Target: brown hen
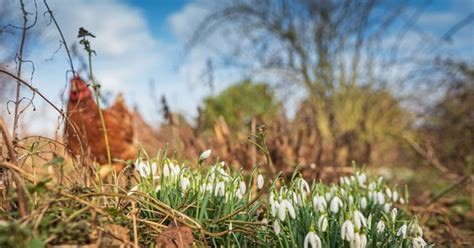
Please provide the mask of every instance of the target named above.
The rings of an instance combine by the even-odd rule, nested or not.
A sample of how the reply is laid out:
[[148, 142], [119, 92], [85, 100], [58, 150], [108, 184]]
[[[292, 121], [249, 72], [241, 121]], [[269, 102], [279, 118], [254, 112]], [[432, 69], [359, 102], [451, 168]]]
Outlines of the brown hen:
[[81, 78], [77, 76], [71, 80], [71, 89], [69, 101], [67, 107], [67, 115], [75, 129], [68, 123], [66, 126], [67, 146], [73, 154], [77, 156], [81, 154], [81, 143], [83, 151], [91, 156], [91, 158], [101, 165], [100, 174], [101, 178], [104, 178], [114, 170], [119, 173], [125, 166], [124, 161], [137, 158], [137, 148], [134, 143], [133, 116], [129, 111], [124, 102], [122, 95], [118, 96], [112, 107], [102, 110], [107, 132], [112, 162], [111, 166], [108, 166], [107, 150], [102, 126], [97, 105], [92, 96], [92, 92]]

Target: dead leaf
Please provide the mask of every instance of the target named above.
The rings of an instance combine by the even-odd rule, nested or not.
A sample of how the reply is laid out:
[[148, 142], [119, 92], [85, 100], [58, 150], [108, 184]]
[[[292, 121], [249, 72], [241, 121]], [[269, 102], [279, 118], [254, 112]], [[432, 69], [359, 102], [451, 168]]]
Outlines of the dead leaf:
[[186, 248], [190, 247], [194, 240], [191, 228], [184, 226], [179, 226], [177, 227], [173, 225], [166, 229], [157, 237], [156, 242], [157, 247], [164, 248]]

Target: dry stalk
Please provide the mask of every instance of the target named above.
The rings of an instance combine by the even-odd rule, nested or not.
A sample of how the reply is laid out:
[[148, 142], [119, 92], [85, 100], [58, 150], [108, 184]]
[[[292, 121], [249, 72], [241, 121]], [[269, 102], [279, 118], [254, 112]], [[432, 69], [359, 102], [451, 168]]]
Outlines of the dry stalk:
[[137, 220], [137, 218], [136, 217], [138, 213], [138, 210], [136, 208], [136, 202], [134, 201], [131, 202], [132, 208], [132, 213], [131, 211], [133, 227], [134, 239], [134, 247], [137, 248], [139, 247], [138, 242], [139, 238], [138, 240]]
[[[25, 188], [23, 181], [16, 171], [10, 170], [12, 174], [14, 181], [16, 185], [16, 189], [18, 197], [18, 202], [20, 215], [24, 218], [24, 217], [28, 216], [28, 204], [26, 195]], [[0, 127], [4, 142], [7, 147], [8, 152], [11, 163], [17, 168], [17, 159], [15, 151], [11, 140], [9, 135], [4, 121], [2, 117], [0, 117]]]

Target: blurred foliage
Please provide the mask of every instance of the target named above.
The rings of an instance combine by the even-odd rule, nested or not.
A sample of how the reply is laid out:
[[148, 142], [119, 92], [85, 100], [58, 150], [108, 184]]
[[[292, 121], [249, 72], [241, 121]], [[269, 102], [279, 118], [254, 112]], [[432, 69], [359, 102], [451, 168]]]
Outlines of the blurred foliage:
[[[381, 160], [373, 154], [383, 155], [385, 150], [397, 150], [400, 146], [400, 138], [405, 131], [410, 130], [411, 122], [411, 116], [409, 112], [402, 108], [400, 101], [387, 90], [383, 89], [376, 89], [368, 85], [362, 86], [353, 84], [338, 89], [327, 100], [328, 104], [322, 109], [326, 115], [316, 113], [313, 107], [315, 103], [311, 103], [311, 99], [306, 100], [302, 105], [294, 121], [293, 128], [298, 129], [311, 129], [320, 130], [320, 134], [315, 134], [319, 140], [324, 142], [319, 144], [319, 152], [323, 153], [316, 161], [347, 165], [354, 161], [361, 163], [370, 163], [372, 159]], [[317, 125], [317, 129], [312, 127]]]
[[427, 115], [425, 124], [423, 125], [422, 130], [426, 138], [430, 140], [440, 161], [449, 168], [457, 172], [466, 173], [466, 165], [472, 167], [474, 160], [474, 66], [466, 63], [448, 60], [441, 62], [441, 69], [444, 74], [441, 83], [445, 85], [447, 89], [444, 95], [440, 99], [430, 110]]
[[216, 96], [212, 96], [205, 99], [203, 108], [199, 116], [199, 130], [209, 130], [213, 128], [216, 121], [219, 117], [224, 118], [230, 129], [234, 131], [244, 129], [254, 116], [263, 122], [268, 122], [281, 113], [281, 105], [276, 98], [274, 92], [264, 83], [254, 83], [250, 80], [246, 80], [231, 86]]

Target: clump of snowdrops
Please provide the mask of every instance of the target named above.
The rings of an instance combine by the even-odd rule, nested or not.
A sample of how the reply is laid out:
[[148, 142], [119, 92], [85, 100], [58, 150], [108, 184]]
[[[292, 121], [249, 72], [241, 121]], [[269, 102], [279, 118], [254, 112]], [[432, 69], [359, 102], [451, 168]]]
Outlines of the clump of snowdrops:
[[[403, 209], [408, 200], [408, 194], [405, 188], [403, 195], [398, 188], [390, 188], [382, 177], [371, 181], [365, 173], [359, 171], [348, 177], [342, 177], [339, 184], [327, 185], [321, 182], [310, 184], [296, 173], [287, 184], [282, 178], [268, 181], [255, 168], [250, 176], [244, 177], [242, 170], [232, 173], [223, 161], [209, 166], [203, 164], [210, 154], [210, 149], [200, 156], [197, 170], [184, 166], [165, 156], [150, 160], [137, 160], [136, 167], [141, 177], [141, 183], [131, 190], [130, 194], [142, 193], [166, 205], [182, 214], [193, 223], [195, 238], [213, 246], [253, 246], [257, 245], [287, 247], [408, 247], [428, 247], [424, 240], [422, 228], [415, 219], [408, 216]], [[174, 221], [154, 205], [144, 205], [140, 213], [143, 218], [164, 223]]]
[[[256, 169], [246, 181], [241, 169], [232, 174], [224, 162], [217, 162], [213, 165], [205, 165], [204, 161], [211, 155], [209, 150], [200, 155], [198, 168], [192, 169], [164, 156], [161, 158], [147, 161], [138, 159], [135, 165], [141, 178], [140, 184], [128, 193], [137, 195], [142, 192], [167, 205], [186, 216], [184, 220], [192, 220], [191, 227], [195, 229], [196, 240], [204, 239], [209, 246], [228, 246], [235, 244], [245, 247], [256, 244], [263, 244], [264, 240], [269, 238], [269, 230], [261, 227], [265, 226], [260, 217], [263, 212], [260, 199], [263, 185], [263, 176], [258, 174]], [[155, 206], [142, 206], [141, 216], [144, 218], [166, 224], [166, 219], [169, 218], [168, 222], [173, 222], [171, 215], [167, 216]], [[251, 187], [257, 188], [253, 193]]]
[[270, 189], [268, 200], [269, 207], [267, 215], [274, 231], [274, 236], [280, 247], [349, 247], [353, 248], [374, 247], [428, 247], [423, 237], [423, 230], [416, 220], [408, 216], [403, 209], [408, 200], [408, 194], [406, 190], [402, 196], [398, 188], [390, 188], [382, 177], [370, 181], [365, 173], [358, 171], [351, 176], [340, 178], [339, 184], [328, 185], [321, 183], [314, 183], [310, 186], [303, 178], [294, 176], [288, 184], [278, 188], [274, 184]]

